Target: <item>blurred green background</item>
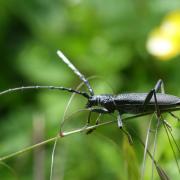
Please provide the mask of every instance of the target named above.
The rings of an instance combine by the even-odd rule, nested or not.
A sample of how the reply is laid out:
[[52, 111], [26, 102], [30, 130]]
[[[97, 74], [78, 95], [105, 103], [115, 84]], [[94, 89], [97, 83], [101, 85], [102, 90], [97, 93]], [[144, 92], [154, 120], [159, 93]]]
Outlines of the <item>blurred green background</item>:
[[[0, 87], [1, 91], [10, 88], [28, 85], [55, 85], [75, 88], [82, 82], [56, 55], [57, 48], [62, 50], [66, 55], [86, 77], [98, 76], [90, 81], [96, 94], [101, 93], [148, 92], [155, 84], [160, 77], [164, 80], [166, 92], [180, 96], [180, 77], [179, 73], [180, 63], [179, 56], [163, 61], [158, 60], [147, 52], [146, 45], [149, 34], [155, 27], [159, 26], [164, 16], [170, 12], [180, 8], [180, 0], [169, 0], [165, 1], [157, 0], [138, 0], [134, 1], [128, 0], [53, 0], [31, 0], [27, 1], [19, 0], [0, 0]], [[151, 116], [131, 120], [126, 123], [127, 128], [132, 136], [134, 144], [131, 148], [127, 139], [115, 124], [101, 127], [89, 135], [82, 133], [73, 135], [58, 141], [54, 159], [53, 180], [59, 179], [76, 180], [104, 179], [133, 180], [139, 179], [141, 170], [143, 154], [143, 148], [138, 141], [134, 131], [145, 141], [147, 127]], [[0, 153], [1, 157], [36, 143], [55, 136], [58, 132], [70, 94], [65, 92], [42, 90], [33, 90], [7, 94], [0, 97]], [[51, 143], [5, 161], [14, 171], [13, 172], [4, 166], [0, 165], [0, 179], [49, 179], [53, 144]], [[165, 170], [171, 179], [179, 179], [179, 174], [164, 128], [159, 128], [156, 154], [156, 159]], [[87, 111], [75, 114], [65, 123], [64, 130], [81, 127], [86, 123], [88, 113]], [[83, 97], [76, 96], [68, 110], [67, 115], [85, 107], [86, 102]], [[180, 140], [179, 126], [173, 118], [167, 115], [163, 116], [172, 124], [174, 137], [179, 144]], [[145, 179], [151, 179], [151, 162], [147, 156], [145, 172]], [[112, 120], [112, 116], [102, 117], [102, 120]], [[149, 146], [152, 151], [153, 138]], [[159, 179], [155, 170], [154, 178]], [[153, 119], [154, 126], [157, 120]], [[178, 158], [180, 163], [180, 154]]]

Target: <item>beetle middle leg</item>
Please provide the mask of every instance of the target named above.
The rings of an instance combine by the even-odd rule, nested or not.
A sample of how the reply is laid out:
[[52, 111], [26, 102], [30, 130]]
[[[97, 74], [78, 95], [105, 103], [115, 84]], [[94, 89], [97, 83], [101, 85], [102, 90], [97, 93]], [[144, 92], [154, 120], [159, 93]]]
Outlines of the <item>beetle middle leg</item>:
[[[98, 113], [101, 114], [106, 114], [110, 113], [107, 109], [99, 107], [100, 108], [89, 108], [90, 111], [89, 112], [87, 121], [85, 127], [86, 127], [90, 124], [92, 112]], [[96, 125], [98, 122], [97, 120]]]
[[[95, 124], [98, 125], [100, 120], [100, 116], [103, 114], [100, 113], [97, 118]], [[94, 128], [89, 130], [85, 133], [88, 134], [89, 134], [93, 132], [96, 128]]]
[[121, 112], [119, 110], [118, 112], [118, 117], [117, 118], [118, 126], [121, 130], [123, 126], [121, 115]]
[[[105, 108], [99, 107], [101, 108], [96, 108], [91, 110], [91, 112], [94, 112], [102, 114], [107, 114], [112, 113], [112, 112]], [[121, 117], [122, 113], [119, 111], [118, 110], [118, 115], [117, 119], [118, 123], [118, 127], [121, 128], [123, 127], [122, 118]], [[88, 124], [90, 122], [88, 119]]]
[[[127, 130], [123, 128], [122, 116], [121, 118], [122, 114], [122, 112], [118, 110], [118, 114], [117, 119], [118, 126], [127, 137], [129, 141], [129, 142], [132, 146], [133, 143], [132, 138], [128, 131], [125, 131]], [[114, 106], [116, 107], [117, 106], [114, 100], [113, 102]]]

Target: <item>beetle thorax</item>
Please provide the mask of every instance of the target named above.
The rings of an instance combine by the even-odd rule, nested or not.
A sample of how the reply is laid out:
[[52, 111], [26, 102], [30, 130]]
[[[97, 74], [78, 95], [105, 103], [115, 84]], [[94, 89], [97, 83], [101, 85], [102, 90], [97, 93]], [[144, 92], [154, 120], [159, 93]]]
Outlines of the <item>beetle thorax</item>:
[[88, 102], [87, 107], [98, 106], [106, 107], [107, 109], [107, 105], [108, 106], [113, 103], [113, 99], [112, 95], [95, 95], [91, 97]]

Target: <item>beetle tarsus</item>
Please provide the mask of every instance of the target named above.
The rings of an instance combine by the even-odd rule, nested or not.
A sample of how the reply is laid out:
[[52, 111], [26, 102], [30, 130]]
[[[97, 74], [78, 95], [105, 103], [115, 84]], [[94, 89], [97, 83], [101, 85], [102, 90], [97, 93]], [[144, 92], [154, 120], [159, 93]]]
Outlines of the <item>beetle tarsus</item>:
[[121, 115], [119, 111], [118, 114], [117, 120], [118, 124], [118, 126], [121, 130], [123, 126]]

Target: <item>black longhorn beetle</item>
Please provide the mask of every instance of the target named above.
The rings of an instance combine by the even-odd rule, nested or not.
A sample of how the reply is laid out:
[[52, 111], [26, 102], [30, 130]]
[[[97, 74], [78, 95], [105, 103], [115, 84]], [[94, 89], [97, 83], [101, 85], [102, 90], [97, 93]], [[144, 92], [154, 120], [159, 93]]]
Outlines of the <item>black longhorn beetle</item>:
[[[89, 93], [81, 91], [75, 90], [71, 88], [52, 86], [31, 86], [19, 87], [7, 90], [0, 92], [0, 95], [11, 92], [20, 90], [35, 89], [47, 89], [62, 90], [81, 95], [86, 98], [88, 102], [87, 102], [86, 106], [90, 111], [87, 124], [89, 125], [91, 112], [94, 112], [102, 114], [106, 114], [113, 113], [116, 111], [118, 112], [117, 121], [119, 129], [123, 127], [121, 115], [126, 113], [130, 114], [149, 113], [154, 113], [154, 110], [159, 118], [160, 116], [160, 112], [168, 112], [174, 117], [178, 119], [171, 111], [179, 110], [180, 104], [180, 98], [169, 94], [165, 94], [164, 89], [164, 85], [162, 80], [158, 80], [154, 88], [148, 93], [125, 93], [116, 95], [110, 94], [105, 94], [95, 95], [93, 90], [88, 81], [82, 73], [66, 58], [62, 52], [58, 50], [57, 53], [58, 55], [69, 67], [84, 83], [88, 87]], [[160, 93], [157, 92], [160, 91]]]
[[[0, 96], [1, 95], [12, 92], [21, 90], [34, 89], [42, 89], [61, 90], [69, 92], [78, 94], [86, 98], [87, 100], [86, 108], [90, 109], [89, 110], [89, 114], [87, 122], [87, 126], [90, 122], [91, 112], [99, 113], [99, 115], [104, 114], [110, 114], [116, 111], [118, 115], [117, 116], [117, 120], [118, 126], [128, 137], [129, 142], [132, 143], [132, 139], [130, 134], [124, 129], [121, 116], [126, 113], [128, 114], [143, 115], [156, 113], [158, 121], [157, 128], [159, 127], [159, 122], [163, 122], [163, 125], [167, 125], [165, 127], [171, 147], [173, 151], [174, 156], [179, 171], [180, 173], [180, 168], [178, 164], [177, 158], [172, 145], [170, 141], [168, 133], [166, 127], [171, 128], [169, 124], [165, 121], [161, 115], [161, 113], [167, 112], [171, 114], [175, 118], [179, 120], [179, 118], [174, 115], [172, 111], [180, 110], [180, 98], [176, 96], [165, 94], [163, 80], [159, 79], [154, 88], [147, 93], [125, 93], [116, 95], [110, 94], [105, 94], [95, 95], [92, 88], [89, 83], [88, 79], [86, 79], [84, 75], [80, 73], [78, 69], [67, 59], [61, 51], [57, 51], [58, 56], [62, 59], [77, 76], [81, 79], [88, 89], [89, 93], [77, 90], [70, 88], [55, 86], [31, 86], [19, 87], [7, 90], [0, 92]], [[156, 167], [158, 173], [161, 179], [169, 179], [163, 169], [159, 167], [157, 163], [154, 159], [155, 148], [152, 156], [150, 152], [149, 152], [147, 148], [147, 143], [146, 145], [140, 140], [141, 143], [144, 147], [146, 152], [148, 153]], [[62, 125], [59, 134], [62, 138], [65, 135], [61, 131]], [[93, 132], [93, 128], [87, 131], [87, 134]], [[172, 137], [175, 144], [179, 152], [179, 148], [175, 141], [173, 137]], [[99, 118], [96, 120], [96, 124], [98, 124]], [[169, 132], [171, 136], [173, 135]], [[154, 143], [154, 148], [156, 146]], [[156, 140], [156, 133], [155, 138]], [[143, 178], [143, 173], [142, 176]]]

